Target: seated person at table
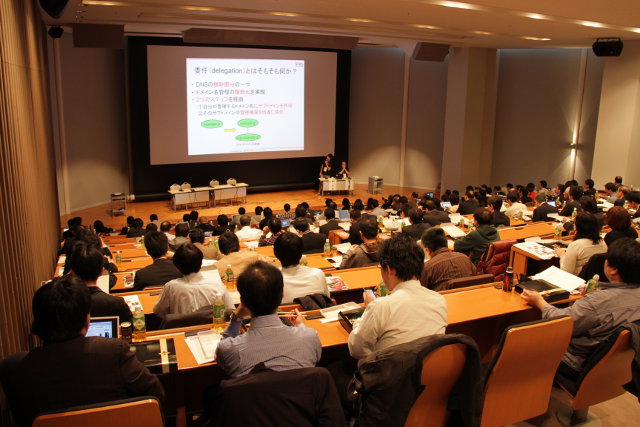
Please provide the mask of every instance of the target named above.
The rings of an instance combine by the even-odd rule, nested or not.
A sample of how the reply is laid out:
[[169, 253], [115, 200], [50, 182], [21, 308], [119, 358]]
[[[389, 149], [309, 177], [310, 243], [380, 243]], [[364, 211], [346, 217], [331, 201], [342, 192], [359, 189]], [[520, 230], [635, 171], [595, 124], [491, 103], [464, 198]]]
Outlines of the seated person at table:
[[168, 221], [163, 221], [161, 224], [160, 228], [160, 232], [164, 233], [167, 238], [168, 242], [172, 242], [175, 238], [176, 237], [174, 234], [170, 233], [171, 227], [171, 223]]
[[587, 264], [592, 255], [606, 252], [607, 247], [604, 241], [600, 236], [600, 227], [594, 215], [590, 213], [582, 212], [577, 215], [575, 223], [576, 233], [573, 240], [568, 246], [566, 250], [558, 247], [555, 248], [555, 253], [560, 259], [560, 268], [575, 275], [579, 274], [583, 266]]
[[570, 316], [574, 321], [572, 337], [569, 347], [558, 370], [559, 373], [571, 379], [576, 379], [584, 364], [598, 344], [604, 342], [623, 323], [640, 321], [640, 271], [637, 267], [640, 263], [640, 243], [628, 238], [623, 238], [615, 241], [607, 250], [604, 271], [610, 283], [600, 282], [598, 289], [577, 300], [569, 308], [557, 308], [546, 303], [537, 292], [525, 290], [521, 296], [530, 304], [541, 310], [543, 319], [566, 315]]
[[509, 227], [510, 223], [510, 220], [508, 216], [501, 212], [501, 210], [503, 203], [502, 198], [495, 196], [489, 199], [487, 207], [491, 211], [492, 215], [492, 224], [497, 227], [501, 225]]
[[383, 216], [387, 215], [387, 213], [385, 209], [379, 206], [379, 201], [376, 199], [372, 198], [368, 206], [370, 206], [371, 212], [370, 210], [370, 215], [378, 216], [383, 215]]
[[366, 308], [362, 317], [356, 321], [348, 339], [348, 345], [351, 356], [360, 360], [373, 352], [434, 334], [443, 334], [447, 325], [447, 306], [443, 296], [422, 286], [419, 281], [424, 261], [424, 251], [407, 235], [401, 233], [381, 243], [380, 252], [381, 277], [389, 290], [390, 295], [372, 300], [368, 292], [364, 292], [363, 297]]
[[169, 282], [165, 285], [153, 309], [156, 316], [162, 318], [167, 314], [186, 314], [191, 313], [205, 306], [211, 306], [215, 300], [216, 295], [223, 295], [225, 307], [229, 308], [233, 306], [225, 285], [221, 281], [219, 276], [215, 270], [200, 272], [203, 257], [202, 252], [191, 243], [186, 243], [178, 248], [173, 257], [173, 262], [177, 268], [184, 276]]
[[402, 232], [407, 234], [412, 237], [416, 241], [420, 239], [422, 235], [430, 226], [429, 224], [423, 222], [423, 214], [421, 210], [417, 208], [411, 208], [408, 212], [408, 216], [411, 224], [402, 228]]
[[262, 234], [262, 230], [250, 227], [251, 219], [248, 215], [242, 215], [239, 219], [238, 226], [239, 230], [235, 233], [239, 240], [243, 241], [246, 240], [258, 240]]
[[188, 223], [180, 223], [175, 226], [174, 232], [175, 230], [175, 237], [169, 244], [170, 248], [175, 252], [181, 245], [191, 242], [188, 237], [189, 231], [189, 227]]
[[434, 200], [429, 200], [424, 203], [424, 208], [423, 221], [428, 224], [432, 226], [436, 226], [441, 224], [450, 222], [449, 215], [442, 210], [438, 210], [438, 206]]
[[203, 216], [202, 216], [198, 219], [199, 223], [196, 228], [201, 230], [204, 232], [209, 232], [213, 233], [214, 229], [214, 227], [209, 221], [207, 217]]
[[597, 195], [597, 190], [594, 188], [595, 184], [593, 180], [589, 178], [584, 181], [585, 186], [584, 184], [583, 193], [584, 195], [594, 197], [594, 199]]
[[546, 195], [539, 193], [535, 199], [535, 208], [533, 212], [532, 221], [534, 222], [545, 221], [549, 221], [552, 219], [547, 216], [551, 213], [555, 214], [559, 213], [557, 207], [552, 206], [547, 203]]
[[324, 211], [324, 215], [327, 223], [319, 227], [319, 232], [328, 236], [330, 231], [335, 230], [344, 230], [339, 226], [339, 221], [335, 219], [335, 210], [331, 208], [326, 208]]
[[267, 227], [270, 218], [274, 217], [273, 211], [270, 207], [266, 207], [263, 211], [263, 218], [258, 224], [258, 228], [263, 231], [265, 227]]
[[132, 313], [123, 298], [110, 295], [102, 291], [97, 285], [97, 279], [102, 275], [104, 258], [103, 254], [97, 249], [79, 241], [74, 247], [70, 260], [70, 270], [72, 275], [77, 277], [84, 282], [90, 291], [91, 303], [91, 317], [119, 316], [120, 322], [126, 322], [131, 321]]
[[491, 242], [499, 240], [500, 238], [496, 228], [492, 223], [493, 218], [491, 212], [486, 208], [479, 208], [474, 214], [474, 225], [476, 229], [460, 239], [455, 240], [453, 249], [457, 252], [470, 253], [471, 260], [475, 265]]
[[256, 206], [254, 210], [254, 215], [251, 215], [251, 226], [258, 226], [260, 223], [264, 218], [263, 212], [264, 210], [262, 206]]
[[605, 184], [605, 198], [607, 202], [611, 203], [615, 203], [617, 196], [618, 185], [612, 182], [609, 182]]
[[141, 218], [136, 218], [133, 223], [133, 225], [128, 231], [126, 237], [129, 238], [135, 238], [144, 236], [143, 222]]
[[189, 229], [192, 230], [196, 228], [198, 224], [199, 213], [195, 210], [190, 212], [189, 217], [187, 221], [189, 226]]
[[634, 211], [632, 217], [634, 219], [640, 217], [640, 191], [631, 191], [627, 197], [627, 201], [628, 209], [630, 209]]
[[39, 413], [60, 410], [71, 406], [86, 405], [139, 396], [154, 396], [162, 400], [165, 393], [156, 376], [151, 374], [138, 360], [125, 341], [113, 338], [85, 337], [89, 325], [91, 301], [90, 292], [79, 279], [72, 276], [63, 276], [45, 284], [35, 292], [32, 303], [33, 319], [31, 331], [41, 339], [44, 344], [28, 352], [21, 352], [7, 358], [0, 363], [0, 380], [18, 425], [28, 427]]
[[362, 216], [363, 216], [361, 211], [355, 209], [350, 211], [350, 222], [351, 222], [349, 230], [349, 235], [348, 242], [354, 245], [358, 245], [363, 243], [360, 234], [360, 229], [359, 224]]
[[224, 233], [229, 230], [229, 231], [233, 232], [233, 228], [234, 227], [229, 224], [229, 218], [224, 214], [220, 214], [217, 218], [217, 223], [218, 225], [214, 227], [213, 234], [214, 236], [218, 236], [223, 234]]
[[283, 232], [281, 223], [280, 219], [274, 216], [270, 216], [267, 223], [263, 230], [263, 233], [260, 237], [259, 242], [259, 246], [272, 246], [278, 237]]
[[348, 252], [344, 254], [340, 267], [340, 269], [363, 267], [377, 264], [379, 259], [378, 254], [378, 240], [377, 242], [378, 229], [377, 218], [371, 215], [367, 215], [360, 219], [360, 234], [363, 241], [361, 245], [351, 247]]
[[[126, 223], [128, 224], [123, 227], [122, 228], [119, 234], [127, 236], [126, 235], [131, 227], [133, 227], [135, 219], [133, 216], [128, 216], [126, 219]], [[79, 225], [81, 225], [81, 223], [76, 224]]]
[[560, 212], [560, 216], [571, 217], [575, 208], [576, 213], [583, 211], [579, 201], [582, 196], [582, 188], [578, 186], [570, 186], [568, 194], [568, 200], [565, 205]]
[[[240, 297], [240, 304], [233, 314], [216, 351], [216, 361], [228, 376], [236, 377], [248, 374], [256, 365], [263, 363], [267, 369], [278, 371], [316, 366], [321, 354], [321, 344], [316, 331], [305, 326], [303, 316], [299, 313], [291, 321], [296, 326], [290, 327], [283, 324], [276, 313], [283, 297], [283, 280], [281, 272], [275, 266], [262, 262], [251, 263], [238, 278], [237, 287]], [[251, 315], [251, 325], [247, 333], [240, 334], [241, 318]]]
[[239, 220], [239, 219], [241, 216], [246, 214], [246, 209], [243, 207], [239, 207], [238, 209], [238, 213], [237, 215], [233, 215], [231, 221], [229, 225], [233, 227], [234, 229], [237, 227]]
[[291, 211], [291, 206], [288, 202], [283, 205], [284, 212], [277, 214], [277, 217], [281, 219], [292, 219], [295, 217], [295, 213]]
[[475, 267], [467, 255], [452, 251], [448, 249], [448, 242], [443, 229], [438, 227], [427, 230], [422, 236], [421, 240], [422, 244], [430, 258], [424, 265], [420, 281], [423, 286], [436, 291], [449, 289], [448, 285], [450, 280], [465, 277], [471, 276], [475, 274]]
[[219, 249], [223, 256], [218, 261], [217, 266], [219, 275], [224, 279], [227, 266], [231, 265], [232, 270], [236, 278], [243, 272], [248, 265], [254, 262], [259, 261], [271, 262], [271, 258], [257, 253], [248, 249], [244, 249], [240, 250], [240, 244], [236, 234], [228, 232], [221, 235], [218, 241]]
[[303, 245], [303, 254], [322, 253], [324, 250], [324, 245], [326, 241], [326, 235], [319, 233], [311, 232], [308, 220], [304, 217], [297, 217], [293, 222], [293, 227], [301, 238]]
[[182, 277], [182, 273], [177, 269], [171, 260], [166, 257], [169, 248], [169, 244], [165, 233], [161, 232], [152, 232], [146, 234], [144, 239], [146, 251], [154, 260], [152, 264], [141, 269], [135, 273], [133, 291], [139, 291], [146, 287], [161, 286], [174, 279]]
[[518, 195], [514, 192], [510, 192], [506, 198], [506, 205], [507, 207], [504, 213], [506, 216], [513, 217], [517, 215], [521, 212], [524, 214], [528, 214], [528, 209], [526, 205], [518, 201]]
[[466, 215], [474, 213], [480, 206], [478, 201], [477, 201], [473, 190], [468, 190], [464, 196], [464, 200], [460, 202], [457, 212], [462, 215]]
[[626, 237], [628, 238], [637, 239], [638, 235], [637, 231], [631, 227], [631, 216], [622, 206], [614, 206], [607, 211], [606, 216], [606, 223], [612, 230], [605, 235], [604, 240], [607, 246], [610, 246], [615, 240]]
[[282, 272], [284, 283], [284, 288], [282, 302], [283, 304], [292, 303], [294, 299], [314, 294], [323, 294], [328, 297], [330, 296], [324, 272], [319, 269], [301, 265], [299, 263], [303, 253], [303, 246], [302, 239], [293, 233], [289, 232], [285, 232], [276, 239], [274, 246], [274, 252], [276, 257], [280, 262], [282, 266]]
[[221, 255], [219, 251], [216, 247], [213, 241], [206, 245], [204, 243], [205, 238], [204, 233], [201, 229], [197, 228], [189, 232], [189, 239], [203, 254], [204, 259], [213, 260], [221, 259]]

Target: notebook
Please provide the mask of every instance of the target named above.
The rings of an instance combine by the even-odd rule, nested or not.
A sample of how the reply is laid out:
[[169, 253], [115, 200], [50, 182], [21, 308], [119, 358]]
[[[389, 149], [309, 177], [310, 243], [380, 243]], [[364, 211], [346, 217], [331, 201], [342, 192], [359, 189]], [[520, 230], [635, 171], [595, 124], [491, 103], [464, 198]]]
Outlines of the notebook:
[[109, 317], [92, 317], [90, 320], [90, 324], [88, 330], [86, 334], [87, 337], [95, 337], [118, 338], [119, 330], [119, 318], [116, 316]]

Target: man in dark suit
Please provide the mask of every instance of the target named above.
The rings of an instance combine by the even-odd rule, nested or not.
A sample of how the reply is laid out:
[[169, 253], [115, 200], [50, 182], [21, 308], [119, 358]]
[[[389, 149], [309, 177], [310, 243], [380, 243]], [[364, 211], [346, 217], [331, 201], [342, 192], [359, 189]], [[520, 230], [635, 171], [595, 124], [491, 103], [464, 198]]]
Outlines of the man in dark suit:
[[533, 212], [532, 220], [533, 222], [544, 221], [548, 221], [552, 220], [547, 216], [550, 213], [558, 214], [558, 209], [548, 204], [546, 200], [546, 196], [543, 194], [538, 194], [535, 199], [535, 208]]
[[168, 247], [168, 240], [165, 234], [161, 232], [151, 232], [146, 234], [144, 240], [146, 251], [154, 260], [152, 264], [137, 271], [135, 275], [134, 284], [134, 290], [137, 291], [149, 286], [162, 286], [171, 280], [182, 277], [182, 275], [175, 266], [172, 261], [166, 258]]
[[437, 206], [435, 200], [430, 200], [425, 202], [424, 207], [425, 211], [423, 215], [423, 222], [428, 224], [432, 226], [436, 226], [441, 224], [451, 222], [447, 213], [443, 211], [438, 209], [439, 202]]
[[500, 225], [507, 226], [507, 228], [510, 224], [510, 218], [500, 211], [503, 205], [503, 201], [501, 197], [494, 196], [489, 199], [488, 203], [488, 207], [492, 214], [492, 219], [493, 217], [492, 224], [496, 227]]
[[319, 232], [327, 236], [328, 236], [330, 231], [335, 230], [342, 230], [338, 222], [335, 218], [335, 213], [334, 209], [330, 208], [325, 208], [324, 215], [327, 221], [327, 223], [321, 226]]
[[423, 218], [422, 211], [417, 208], [413, 208], [409, 210], [409, 218], [411, 225], [406, 226], [402, 228], [402, 232], [407, 234], [417, 241], [421, 238], [424, 231], [431, 227], [430, 225], [422, 222]]
[[180, 223], [175, 226], [174, 232], [175, 230], [175, 236], [176, 236], [173, 240], [169, 245], [171, 249], [175, 252], [181, 245], [186, 243], [190, 243], [188, 236], [190, 229], [188, 223]]
[[577, 213], [582, 212], [582, 208], [579, 202], [583, 192], [581, 187], [577, 186], [571, 186], [569, 190], [569, 200], [565, 205], [560, 213], [561, 216], [565, 216], [567, 217], [572, 216], [574, 209], [575, 209]]
[[13, 413], [20, 426], [30, 426], [37, 414], [73, 406], [86, 405], [139, 396], [154, 396], [162, 400], [165, 393], [156, 376], [151, 374], [136, 357], [125, 341], [113, 338], [85, 337], [89, 325], [91, 298], [88, 288], [77, 278], [72, 276], [63, 276], [44, 285], [35, 292], [32, 305], [34, 318], [31, 331], [42, 339], [43, 345], [28, 352], [19, 353], [9, 357], [0, 364], [0, 379]]
[[459, 205], [457, 212], [462, 215], [467, 215], [472, 214], [480, 207], [479, 203], [476, 199], [473, 190], [468, 190], [465, 194], [464, 199]]
[[71, 274], [83, 281], [90, 291], [91, 299], [91, 316], [95, 317], [114, 316], [118, 316], [121, 322], [127, 322], [131, 321], [132, 315], [130, 310], [123, 298], [110, 295], [102, 291], [97, 285], [97, 280], [103, 272], [103, 263], [104, 257], [101, 251], [82, 242], [78, 242], [74, 247], [70, 260], [70, 268]]
[[354, 245], [358, 245], [363, 243], [362, 239], [360, 235], [360, 229], [359, 225], [362, 214], [360, 210], [353, 209], [350, 213], [350, 217], [351, 223], [349, 231], [349, 237], [348, 242]]
[[297, 217], [293, 222], [293, 226], [302, 239], [303, 247], [303, 254], [322, 253], [324, 249], [324, 245], [327, 239], [326, 235], [319, 233], [313, 233], [309, 228], [309, 224], [305, 217]]

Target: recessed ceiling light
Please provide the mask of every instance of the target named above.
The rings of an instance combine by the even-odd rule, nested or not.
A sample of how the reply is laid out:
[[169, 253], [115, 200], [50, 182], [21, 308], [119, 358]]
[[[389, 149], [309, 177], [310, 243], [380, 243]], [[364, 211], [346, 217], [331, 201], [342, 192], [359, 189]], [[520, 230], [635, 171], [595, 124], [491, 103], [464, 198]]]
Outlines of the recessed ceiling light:
[[537, 41], [548, 41], [552, 39], [548, 38], [545, 38], [530, 36], [522, 36], [521, 38], [528, 40]]
[[523, 16], [533, 19], [542, 20], [547, 19], [546, 17], [540, 14], [534, 13], [524, 13]]
[[578, 23], [584, 26], [596, 28], [603, 28], [605, 25], [601, 23], [588, 21], [582, 21]]
[[90, 0], [84, 0], [82, 5], [90, 5], [111, 6], [121, 6], [123, 2], [115, 1], [110, 1], [94, 0], [96, 1]]
[[472, 31], [472, 33], [480, 35], [491, 35], [494, 33], [483, 31]]
[[200, 11], [213, 11], [217, 10], [217, 9], [213, 7], [199, 6], [182, 6], [181, 8], [185, 10]]
[[375, 21], [369, 20], [371, 19], [357, 18], [344, 18], [348, 21], [353, 22], [367, 23], [371, 23]]
[[430, 25], [418, 24], [413, 24], [412, 26], [416, 28], [425, 29], [438, 29], [438, 27]]
[[633, 32], [640, 33], [640, 28], [634, 28], [630, 30]]
[[301, 15], [297, 13], [285, 12], [281, 12], [273, 11], [271, 12], [266, 12], [269, 14], [277, 16], [281, 16], [294, 17], [299, 16]]
[[476, 7], [472, 5], [471, 4], [453, 1], [443, 1], [439, 3], [442, 6], [454, 8], [467, 9], [473, 9]]

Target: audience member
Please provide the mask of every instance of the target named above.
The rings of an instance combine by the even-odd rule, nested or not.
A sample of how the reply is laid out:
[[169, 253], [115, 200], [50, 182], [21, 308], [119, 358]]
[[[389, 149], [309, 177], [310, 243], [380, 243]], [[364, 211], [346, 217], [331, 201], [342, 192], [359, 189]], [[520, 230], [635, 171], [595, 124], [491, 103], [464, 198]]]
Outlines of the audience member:
[[160, 228], [161, 224], [161, 223], [158, 218], [158, 215], [156, 214], [151, 214], [150, 217], [149, 223], [151, 223], [155, 224], [158, 229]]
[[362, 359], [374, 351], [384, 349], [430, 335], [444, 333], [447, 323], [447, 306], [443, 296], [422, 286], [419, 281], [424, 263], [424, 251], [407, 235], [401, 233], [383, 242], [380, 248], [380, 262], [382, 279], [390, 292], [389, 296], [372, 299], [368, 292], [363, 293], [365, 308], [363, 316], [356, 321], [348, 339], [349, 353], [356, 359]]
[[229, 223], [229, 218], [224, 214], [220, 214], [217, 218], [217, 223], [218, 225], [214, 227], [213, 234], [214, 236], [218, 236], [221, 235], [227, 231], [233, 232], [233, 228]]
[[97, 220], [93, 222], [93, 226], [94, 232], [100, 236], [104, 235], [108, 235], [114, 232], [112, 228], [105, 227], [102, 221], [98, 220]]
[[371, 209], [370, 214], [376, 216], [382, 216], [387, 215], [387, 213], [383, 208], [379, 206], [379, 202], [375, 199], [371, 199]]
[[204, 233], [201, 229], [197, 228], [189, 233], [190, 242], [202, 252], [204, 259], [213, 260], [217, 260], [221, 258], [220, 252], [216, 247], [213, 241], [211, 241], [206, 245], [204, 244], [205, 238]]
[[411, 224], [402, 228], [402, 232], [407, 234], [415, 240], [419, 240], [425, 230], [427, 230], [430, 226], [429, 224], [422, 222], [423, 218], [423, 214], [421, 210], [417, 208], [411, 208], [408, 212], [408, 217]]
[[560, 212], [561, 216], [569, 217], [573, 215], [574, 209], [577, 213], [583, 211], [579, 201], [582, 196], [582, 188], [577, 186], [569, 186], [568, 200]]
[[640, 321], [640, 266], [640, 244], [632, 239], [622, 238], [615, 241], [607, 250], [604, 271], [610, 283], [601, 282], [597, 290], [588, 293], [566, 308], [558, 308], [548, 304], [537, 292], [524, 290], [522, 296], [529, 304], [541, 310], [543, 318], [547, 319], [566, 315], [573, 319], [573, 330], [571, 342], [558, 370], [560, 374], [573, 380], [577, 379], [586, 361], [598, 345], [607, 340], [612, 333], [624, 323]]
[[627, 198], [627, 204], [628, 208], [634, 211], [632, 217], [634, 219], [640, 217], [640, 191], [634, 191], [630, 192]]
[[196, 228], [201, 230], [205, 232], [213, 233], [214, 229], [214, 227], [210, 222], [207, 217], [203, 216], [199, 217], [199, 223]]
[[348, 252], [344, 254], [341, 264], [339, 268], [342, 269], [362, 267], [377, 264], [379, 259], [378, 254], [378, 240], [377, 242], [378, 229], [377, 218], [371, 215], [366, 215], [360, 219], [360, 234], [363, 241], [361, 245], [355, 245], [350, 248]]
[[[533, 222], [548, 221], [552, 220], [548, 217], [548, 214], [558, 214], [558, 210], [557, 207], [552, 206], [548, 203], [545, 195], [539, 193], [535, 199], [535, 208], [533, 212], [532, 219]], [[552, 203], [556, 202], [549, 202]]]
[[360, 235], [360, 229], [359, 225], [362, 214], [360, 210], [353, 209], [350, 213], [350, 222], [349, 235], [348, 242], [354, 245], [358, 245], [363, 243], [362, 239]]
[[145, 231], [144, 230], [143, 226], [144, 226], [142, 219], [138, 218], [136, 218], [133, 223], [133, 226], [129, 228], [127, 233], [126, 236], [128, 238], [134, 238], [141, 237], [143, 236]]
[[260, 222], [257, 227], [261, 230], [262, 230], [266, 227], [267, 227], [269, 220], [274, 216], [273, 213], [272, 209], [270, 207], [266, 207], [263, 211], [263, 215], [264, 217]]
[[519, 214], [519, 213], [528, 214], [528, 209], [525, 204], [518, 202], [518, 196], [513, 192], [509, 192], [506, 197], [506, 203], [507, 207], [504, 213], [506, 216], [513, 217]]
[[423, 221], [433, 227], [441, 224], [451, 222], [447, 213], [443, 211], [438, 209], [438, 206], [434, 200], [428, 200], [424, 204], [425, 211], [423, 215]]
[[170, 233], [171, 228], [171, 224], [167, 221], [163, 221], [160, 227], [160, 231], [165, 234], [169, 243], [173, 241], [174, 240], [176, 236], [174, 234]]
[[264, 218], [263, 213], [263, 207], [261, 206], [257, 206], [254, 210], [254, 215], [251, 216], [251, 225], [254, 226], [258, 226]]
[[584, 184], [583, 194], [587, 196], [596, 197], [597, 193], [596, 189], [594, 188], [595, 184], [593, 180], [590, 178], [584, 181], [585, 186]]
[[188, 237], [189, 231], [189, 227], [188, 223], [180, 223], [175, 226], [174, 230], [175, 234], [175, 238], [169, 243], [170, 248], [175, 252], [181, 246], [187, 243], [191, 243]]
[[475, 275], [475, 268], [469, 257], [463, 254], [449, 250], [447, 238], [442, 228], [437, 227], [428, 230], [422, 235], [421, 242], [430, 259], [425, 262], [420, 280], [422, 286], [435, 291], [439, 291], [449, 289], [450, 280]]
[[606, 244], [600, 236], [600, 227], [594, 215], [590, 213], [582, 212], [577, 214], [575, 222], [576, 233], [573, 240], [569, 245], [566, 250], [558, 247], [555, 248], [556, 255], [560, 258], [560, 265], [561, 269], [573, 274], [578, 275], [583, 267], [593, 255], [606, 252], [607, 248]]
[[283, 207], [284, 211], [284, 212], [278, 214], [277, 217], [280, 219], [292, 219], [295, 217], [295, 213], [291, 211], [291, 207], [289, 203], [285, 203]]
[[219, 237], [218, 244], [222, 257], [218, 261], [217, 266], [219, 275], [224, 279], [227, 266], [230, 265], [236, 278], [243, 272], [248, 265], [254, 262], [259, 261], [271, 262], [271, 258], [257, 253], [257, 252], [246, 249], [240, 250], [240, 245], [237, 235], [233, 233], [224, 233]]
[[480, 206], [474, 194], [473, 190], [470, 190], [465, 193], [464, 200], [460, 202], [457, 212], [462, 215], [466, 215], [474, 213]]
[[637, 231], [631, 227], [631, 215], [622, 207], [618, 206], [614, 206], [607, 211], [606, 216], [606, 223], [612, 230], [605, 235], [604, 240], [608, 248], [616, 240], [623, 238], [628, 238], [637, 239], [638, 235]]
[[152, 287], [162, 286], [174, 279], [182, 277], [182, 273], [177, 269], [171, 260], [166, 257], [169, 248], [169, 244], [165, 233], [159, 232], [153, 232], [145, 235], [145, 249], [149, 255], [153, 260], [153, 264], [145, 267], [137, 271], [134, 277], [134, 291], [138, 291], [148, 287]]
[[119, 234], [122, 235], [127, 235], [128, 232], [131, 227], [133, 227], [135, 219], [133, 216], [127, 216], [126, 220], [126, 224], [121, 230]]
[[203, 258], [202, 252], [191, 243], [186, 243], [179, 247], [173, 257], [173, 262], [177, 269], [182, 273], [183, 277], [172, 280], [165, 284], [160, 295], [153, 308], [154, 314], [161, 318], [168, 314], [188, 314], [206, 306], [211, 306], [214, 302], [217, 295], [221, 295], [227, 309], [231, 309], [233, 306], [225, 285], [221, 281], [215, 270], [211, 270], [205, 273], [200, 272]]
[[88, 405], [140, 396], [154, 396], [161, 400], [164, 398], [164, 391], [156, 376], [151, 374], [138, 360], [125, 341], [111, 338], [97, 337], [85, 337], [89, 325], [91, 302], [90, 290], [78, 279], [69, 275], [55, 279], [38, 288], [34, 295], [32, 304], [33, 320], [31, 331], [41, 339], [44, 344], [27, 352], [18, 353], [5, 359], [0, 365], [0, 379], [18, 426], [29, 426], [38, 414], [81, 405]]
[[71, 274], [82, 280], [90, 291], [91, 303], [90, 313], [92, 317], [118, 316], [121, 322], [131, 321], [132, 315], [130, 310], [123, 298], [110, 295], [102, 291], [97, 285], [98, 278], [102, 275], [104, 262], [104, 256], [99, 250], [82, 242], [78, 242], [74, 247], [69, 266]]
[[284, 282], [284, 288], [282, 300], [283, 304], [292, 303], [295, 298], [315, 294], [322, 294], [328, 297], [330, 296], [324, 272], [319, 269], [301, 265], [299, 263], [303, 253], [303, 246], [302, 239], [294, 233], [286, 232], [279, 235], [274, 244], [274, 253], [276, 257], [280, 262], [282, 266], [282, 274]]
[[274, 216], [270, 216], [268, 219], [267, 224], [263, 229], [263, 233], [260, 237], [259, 242], [259, 246], [272, 246], [278, 237], [283, 231], [280, 219]]
[[342, 230], [339, 224], [339, 221], [335, 219], [335, 210], [331, 208], [326, 208], [324, 211], [324, 215], [327, 223], [321, 226], [319, 232], [328, 236], [330, 231], [335, 230]]
[[189, 229], [192, 230], [196, 228], [198, 224], [199, 213], [195, 210], [190, 212], [188, 221]]
[[235, 233], [239, 240], [258, 240], [262, 234], [262, 230], [253, 228], [250, 227], [251, 222], [251, 218], [247, 215], [242, 215], [239, 220], [239, 225], [240, 229]]
[[[283, 291], [283, 278], [281, 273], [275, 266], [262, 262], [256, 262], [249, 265], [245, 271], [238, 277], [237, 286], [240, 297], [240, 304], [233, 314], [216, 351], [216, 361], [225, 373], [232, 378], [248, 374], [257, 365], [263, 363], [266, 368], [277, 371], [315, 366], [321, 355], [321, 344], [316, 331], [305, 326], [304, 317], [296, 309], [296, 316], [291, 320], [293, 327], [284, 326], [276, 313], [282, 301]], [[251, 316], [251, 326], [248, 332], [240, 335], [241, 319], [247, 316]]]
[[455, 241], [453, 249], [457, 252], [470, 252], [471, 261], [476, 265], [481, 256], [491, 242], [499, 240], [499, 235], [496, 228], [492, 223], [493, 218], [491, 212], [486, 208], [479, 208], [474, 214], [474, 225], [476, 229], [465, 236]]
[[297, 217], [292, 224], [294, 228], [302, 240], [304, 254], [321, 253], [323, 252], [327, 236], [320, 233], [315, 233], [311, 231], [308, 221], [303, 217]]
[[492, 215], [492, 224], [497, 227], [500, 226], [510, 226], [510, 218], [501, 211], [503, 204], [502, 198], [497, 196], [493, 196], [488, 201], [488, 208]]
[[605, 184], [605, 193], [606, 201], [610, 203], [615, 203], [615, 202], [617, 198], [617, 192], [618, 186], [611, 182], [609, 182]]

